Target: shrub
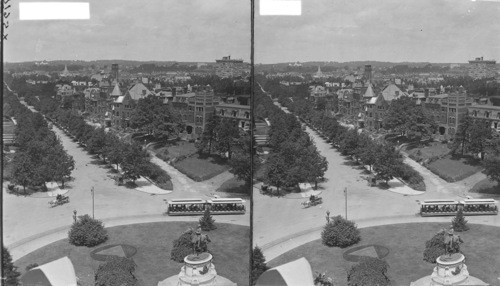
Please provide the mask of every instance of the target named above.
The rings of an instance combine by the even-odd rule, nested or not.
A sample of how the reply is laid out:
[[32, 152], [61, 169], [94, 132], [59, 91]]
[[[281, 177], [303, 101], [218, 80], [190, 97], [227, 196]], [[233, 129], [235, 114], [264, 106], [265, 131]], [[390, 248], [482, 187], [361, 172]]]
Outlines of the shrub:
[[130, 286], [135, 286], [139, 284], [136, 278], [133, 274], [136, 266], [133, 260], [126, 258], [114, 256], [107, 261], [99, 266], [95, 274], [95, 286], [121, 286], [125, 285]]
[[375, 285], [382, 286], [390, 284], [389, 279], [387, 275], [388, 265], [386, 261], [379, 259], [366, 257], [359, 263], [353, 266], [348, 272], [347, 278], [349, 286], [371, 286]]
[[100, 244], [106, 241], [108, 238], [107, 232], [104, 227], [102, 222], [98, 220], [92, 218], [88, 215], [83, 215], [85, 216], [80, 216], [78, 220], [74, 222], [68, 234], [69, 240], [70, 243], [76, 246], [83, 246], [92, 247]]
[[19, 278], [20, 274], [17, 270], [17, 268], [14, 264], [12, 260], [12, 257], [9, 252], [7, 248], [5, 248], [2, 243], [2, 269], [1, 276], [3, 283], [3, 285], [14, 286], [15, 286], [19, 285], [19, 281], [18, 276]]
[[467, 220], [465, 220], [463, 213], [463, 211], [460, 207], [459, 209], [456, 216], [453, 218], [452, 222], [452, 226], [454, 230], [460, 232], [469, 230], [469, 228], [467, 225]]
[[205, 231], [215, 230], [217, 228], [215, 225], [215, 221], [212, 217], [209, 209], [206, 209], [203, 216], [199, 219], [199, 223], [201, 227], [202, 230]]
[[257, 281], [261, 274], [268, 270], [268, 267], [265, 261], [265, 258], [260, 248], [256, 246], [253, 250], [252, 261], [251, 277], [252, 281], [252, 285], [255, 285]]
[[193, 254], [193, 247], [191, 239], [192, 235], [194, 231], [191, 229], [189, 229], [181, 235], [178, 239], [174, 240], [173, 245], [173, 247], [171, 251], [171, 260], [173, 260], [180, 263], [184, 262], [184, 258], [188, 255]]
[[435, 263], [437, 258], [442, 255], [446, 254], [446, 251], [444, 241], [444, 237], [445, 233], [446, 232], [442, 231], [437, 233], [428, 241], [427, 241], [425, 245], [424, 256], [423, 260], [430, 263]]
[[27, 265], [25, 269], [26, 271], [26, 272], [34, 268], [40, 266], [36, 263], [32, 263], [28, 265]]
[[343, 248], [350, 246], [359, 242], [361, 239], [360, 233], [355, 223], [351, 221], [345, 219], [340, 216], [336, 216], [331, 219], [325, 226], [323, 230], [321, 235], [323, 244], [331, 247], [335, 246]]

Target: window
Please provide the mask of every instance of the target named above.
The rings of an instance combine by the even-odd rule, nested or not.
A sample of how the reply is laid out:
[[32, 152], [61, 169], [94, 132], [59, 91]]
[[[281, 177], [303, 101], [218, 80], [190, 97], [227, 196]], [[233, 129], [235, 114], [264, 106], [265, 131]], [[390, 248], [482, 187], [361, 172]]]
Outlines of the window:
[[485, 117], [488, 118], [490, 117], [490, 112], [486, 111], [485, 112]]
[[203, 107], [196, 107], [196, 111], [203, 112]]

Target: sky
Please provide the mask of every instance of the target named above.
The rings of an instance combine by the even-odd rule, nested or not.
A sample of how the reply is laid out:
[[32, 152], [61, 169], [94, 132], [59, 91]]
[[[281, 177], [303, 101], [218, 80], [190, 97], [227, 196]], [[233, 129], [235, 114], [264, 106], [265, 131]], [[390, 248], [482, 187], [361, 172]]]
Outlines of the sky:
[[485, 1], [457, 0], [302, 0], [302, 16], [255, 16], [255, 63], [270, 63], [304, 61], [334, 61], [341, 62], [371, 60], [378, 61], [405, 62], [465, 63], [469, 60], [482, 56], [486, 59], [495, 59], [500, 63], [500, 1], [496, 0]]
[[[8, 40], [4, 42], [4, 61], [9, 62], [52, 60], [89, 60], [114, 59], [137, 60], [211, 62], [228, 55], [250, 62], [251, 35], [250, 14], [250, 0], [84, 0], [67, 2], [90, 2], [90, 20], [54, 20], [32, 21], [19, 20], [18, 6], [13, 6], [10, 11], [8, 34]], [[31, 0], [22, 2], [36, 2]]]

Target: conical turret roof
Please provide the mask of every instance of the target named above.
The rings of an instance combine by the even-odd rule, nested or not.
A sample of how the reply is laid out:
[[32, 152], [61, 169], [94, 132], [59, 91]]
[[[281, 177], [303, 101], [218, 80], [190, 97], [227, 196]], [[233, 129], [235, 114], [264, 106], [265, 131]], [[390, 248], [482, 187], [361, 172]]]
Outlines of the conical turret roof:
[[370, 83], [367, 88], [363, 96], [364, 97], [370, 97], [370, 98], [375, 96], [375, 94], [372, 87], [371, 83]]
[[111, 96], [121, 96], [122, 94], [120, 90], [119, 85], [120, 84], [116, 83], [114, 88], [111, 94]]

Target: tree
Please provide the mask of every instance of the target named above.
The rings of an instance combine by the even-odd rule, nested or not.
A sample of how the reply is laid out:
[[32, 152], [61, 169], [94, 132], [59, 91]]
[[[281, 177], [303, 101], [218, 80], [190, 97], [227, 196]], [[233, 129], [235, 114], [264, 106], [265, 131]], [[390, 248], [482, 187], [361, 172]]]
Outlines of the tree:
[[452, 228], [456, 231], [460, 232], [469, 230], [469, 228], [467, 225], [467, 221], [464, 217], [462, 208], [459, 208], [457, 213], [455, 217], [453, 218], [452, 223]]
[[341, 140], [339, 145], [341, 151], [343, 155], [350, 155], [348, 156], [354, 155], [356, 150], [357, 150], [359, 143], [359, 136], [357, 132], [357, 130], [353, 129], [352, 130], [348, 130], [345, 134], [344, 138]]
[[181, 234], [181, 236], [177, 239], [173, 241], [173, 247], [171, 251], [171, 260], [173, 260], [180, 263], [184, 262], [184, 258], [188, 255], [193, 254], [193, 245], [191, 239], [194, 232], [192, 229], [188, 229], [188, 230]]
[[484, 154], [489, 145], [489, 141], [491, 140], [492, 136], [492, 130], [488, 121], [479, 120], [475, 120], [472, 125], [470, 129], [470, 137], [469, 148], [470, 152], [475, 154], [479, 154], [480, 158], [484, 160]]
[[[240, 137], [237, 142], [234, 149], [233, 155], [228, 163], [232, 167], [229, 171], [233, 174], [240, 180], [244, 181], [247, 187], [251, 186], [252, 180], [252, 162], [253, 164], [253, 170], [257, 169], [260, 163], [260, 161], [255, 151], [253, 151], [251, 147], [253, 138], [248, 134], [244, 134], [246, 135]], [[254, 147], [256, 144], [254, 141]]]
[[211, 154], [212, 150], [212, 148], [216, 139], [216, 131], [221, 122], [220, 118], [214, 113], [208, 119], [201, 137], [201, 140], [196, 143], [196, 145], [197, 149], [200, 154], [203, 153]]
[[418, 135], [422, 136], [426, 134], [431, 134], [436, 129], [437, 125], [431, 115], [424, 110], [422, 106], [418, 106], [410, 97], [401, 97], [392, 101], [384, 115], [383, 122], [384, 127], [404, 135], [411, 137]]
[[3, 282], [2, 284], [6, 286], [16, 286], [20, 285], [18, 279], [19, 275], [21, 274], [17, 271], [17, 267], [13, 264], [12, 258], [7, 248], [2, 244], [2, 276], [1, 278]]
[[500, 158], [498, 158], [490, 157], [483, 162], [484, 169], [484, 173], [492, 180], [497, 181], [495, 182], [500, 183]]
[[65, 179], [69, 177], [74, 169], [75, 165], [75, 162], [72, 156], [68, 154], [63, 148], [61, 144], [52, 146], [49, 151], [49, 152], [45, 158], [44, 157], [45, 165], [49, 168], [45, 171], [50, 173], [53, 180], [60, 181], [62, 182], [62, 188], [64, 188]]
[[233, 119], [223, 118], [220, 124], [216, 127], [215, 131], [216, 135], [215, 148], [220, 154], [228, 153], [227, 154], [228, 159], [231, 159], [232, 153], [232, 147], [240, 137], [239, 130], [237, 124]]
[[182, 121], [179, 114], [170, 107], [163, 103], [163, 99], [153, 95], [149, 95], [148, 97], [140, 99], [139, 100], [130, 118], [130, 126], [133, 128], [137, 128], [148, 133], [148, 134], [152, 135], [158, 140], [165, 140], [170, 136], [179, 132], [178, 128]]
[[[425, 249], [423, 255], [424, 256], [423, 260], [430, 263], [436, 263], [436, 259], [442, 255], [446, 254], [446, 248], [444, 238], [446, 234], [446, 230], [442, 230], [437, 233], [429, 240], [425, 244]], [[451, 249], [451, 253], [460, 253], [460, 246], [458, 243], [454, 245], [454, 249]]]
[[[103, 155], [106, 145], [106, 133], [103, 128], [97, 128], [92, 133], [88, 141], [87, 142], [87, 147], [89, 151], [89, 152], [94, 153], [101, 155]], [[104, 162], [106, 162], [105, 157], [106, 156], [103, 156]]]
[[315, 146], [312, 144], [309, 148], [305, 149], [300, 161], [302, 169], [306, 171], [306, 175], [307, 181], [315, 183], [315, 188], [317, 188], [317, 184], [319, 179], [323, 177], [325, 173], [328, 168], [328, 162], [325, 157], [321, 156]]
[[352, 245], [358, 243], [361, 239], [360, 233], [355, 223], [346, 219], [345, 219], [340, 216], [336, 216], [329, 220], [326, 225], [325, 225], [321, 234], [323, 244], [330, 247], [339, 247], [344, 248]]
[[23, 186], [23, 190], [26, 194], [26, 187], [33, 184], [34, 170], [33, 162], [29, 156], [26, 152], [19, 152], [15, 154], [13, 160], [12, 179], [13, 183], [18, 184]]
[[390, 145], [386, 144], [387, 145], [381, 145], [379, 150], [377, 149], [378, 152], [373, 168], [376, 173], [376, 178], [383, 180], [387, 182], [397, 176], [401, 173], [401, 169], [402, 161], [401, 154]]
[[268, 268], [265, 260], [266, 260], [263, 254], [261, 249], [257, 246], [253, 249], [252, 260], [252, 264], [251, 277], [252, 285], [255, 285], [257, 281], [261, 274], [265, 272]]
[[453, 143], [451, 148], [453, 153], [457, 153], [456, 152], [461, 146], [461, 155], [463, 156], [466, 150], [467, 150], [468, 144], [470, 141], [470, 128], [472, 127], [472, 123], [473, 123], [472, 119], [470, 116], [466, 115], [461, 119], [457, 129], [457, 132], [455, 133]]
[[116, 165], [117, 169], [124, 159], [124, 155], [122, 151], [125, 148], [125, 144], [120, 141], [116, 136], [109, 133], [107, 134], [106, 135], [106, 144], [103, 151], [104, 155], [104, 156], [108, 158], [109, 163], [114, 164]]
[[146, 166], [148, 162], [147, 160], [148, 156], [147, 152], [138, 144], [134, 143], [135, 144], [125, 144], [125, 148], [122, 150], [123, 156], [123, 160], [121, 164], [122, 170], [124, 174], [125, 179], [128, 179], [134, 181], [141, 176], [149, 176], [148, 171], [149, 170]]
[[277, 187], [279, 193], [280, 187], [286, 184], [286, 179], [287, 173], [289, 166], [285, 161], [280, 155], [276, 153], [272, 153], [268, 160], [268, 171], [266, 175], [266, 179], [268, 182], [270, 184]]
[[212, 217], [209, 209], [206, 209], [202, 217], [199, 219], [199, 223], [203, 231], [209, 231], [217, 229], [216, 224], [215, 226], [215, 221]]
[[88, 214], [80, 216], [72, 225], [68, 233], [69, 243], [78, 246], [83, 246], [92, 247], [100, 244], [104, 242], [108, 239], [108, 235], [106, 230], [103, 225], [102, 221], [91, 218]]

